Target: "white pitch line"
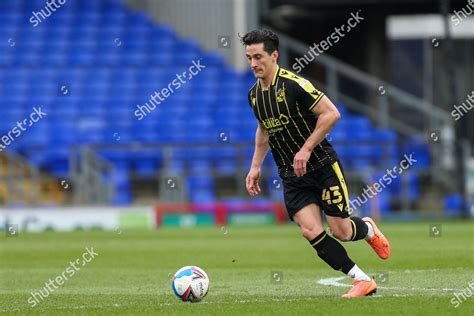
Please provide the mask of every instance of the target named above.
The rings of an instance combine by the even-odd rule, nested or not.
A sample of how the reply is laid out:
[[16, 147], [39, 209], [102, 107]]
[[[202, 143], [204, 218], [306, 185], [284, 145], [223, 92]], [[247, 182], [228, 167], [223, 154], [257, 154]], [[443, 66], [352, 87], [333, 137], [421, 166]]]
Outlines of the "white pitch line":
[[[343, 276], [344, 277], [336, 277], [330, 278], [320, 279], [317, 283], [321, 285], [331, 286], [342, 287], [351, 287], [351, 285], [350, 284], [340, 283], [341, 279], [342, 280], [347, 278]], [[453, 292], [457, 290], [455, 289], [441, 288], [432, 288], [434, 289], [426, 288], [420, 288], [394, 287], [390, 287], [378, 286], [379, 289], [394, 290], [403, 290], [424, 291], [438, 291]]]
[[335, 277], [331, 278], [319, 279], [318, 284], [330, 286], [345, 287], [351, 287], [351, 285], [338, 282], [342, 280], [347, 278], [345, 277]]

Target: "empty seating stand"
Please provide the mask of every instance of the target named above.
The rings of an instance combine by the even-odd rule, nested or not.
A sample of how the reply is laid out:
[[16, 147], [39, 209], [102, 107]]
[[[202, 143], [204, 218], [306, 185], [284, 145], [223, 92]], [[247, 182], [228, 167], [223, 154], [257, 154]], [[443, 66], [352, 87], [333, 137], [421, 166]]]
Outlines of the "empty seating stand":
[[[204, 51], [195, 41], [178, 37], [170, 27], [153, 22], [148, 15], [131, 11], [120, 1], [104, 0], [68, 2], [35, 27], [28, 24], [31, 14], [44, 8], [45, 0], [5, 0], [0, 2], [0, 97], [0, 135], [4, 135], [21, 120], [29, 116], [33, 108], [41, 106], [47, 117], [27, 131], [7, 148], [25, 155], [34, 164], [61, 178], [68, 174], [68, 153], [70, 147], [82, 144], [125, 144], [133, 142], [181, 144], [192, 143], [215, 143], [221, 132], [226, 133], [231, 140], [237, 142], [253, 142], [257, 123], [247, 103], [247, 92], [255, 80], [250, 72], [240, 73], [228, 67], [217, 53]], [[366, 117], [352, 114], [339, 104], [343, 117], [330, 136], [346, 168], [385, 167], [379, 162], [399, 159], [400, 150], [397, 146], [397, 136], [393, 131], [376, 129]], [[104, 150], [101, 154], [116, 165], [119, 175], [116, 180], [122, 197], [115, 202], [123, 204], [129, 203], [131, 199], [127, 175], [131, 172], [144, 176], [153, 175], [163, 166], [163, 157], [159, 150], [143, 153], [125, 150], [120, 152]], [[223, 174], [235, 174], [238, 170], [235, 147], [223, 146], [222, 150], [204, 149], [198, 154], [181, 154], [177, 151], [170, 168], [176, 172], [188, 171], [201, 175], [212, 168]], [[174, 93], [140, 121], [135, 114], [138, 105], [144, 105], [153, 93], [167, 86], [177, 74], [187, 70], [194, 59], [207, 67], [199, 75], [180, 87], [179, 93]], [[193, 192], [191, 199], [200, 201], [215, 198], [214, 187], [207, 185]], [[250, 162], [252, 151], [248, 151], [245, 161]]]

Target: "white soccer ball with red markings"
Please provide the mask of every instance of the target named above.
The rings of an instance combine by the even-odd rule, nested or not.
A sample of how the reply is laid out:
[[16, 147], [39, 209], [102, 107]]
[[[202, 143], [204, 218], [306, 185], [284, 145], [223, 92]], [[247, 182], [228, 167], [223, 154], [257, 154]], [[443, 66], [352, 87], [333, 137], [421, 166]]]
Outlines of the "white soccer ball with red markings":
[[177, 271], [174, 276], [172, 280], [172, 289], [175, 295], [183, 301], [197, 302], [200, 301], [207, 295], [209, 287], [209, 278], [204, 270], [196, 266], [185, 266]]

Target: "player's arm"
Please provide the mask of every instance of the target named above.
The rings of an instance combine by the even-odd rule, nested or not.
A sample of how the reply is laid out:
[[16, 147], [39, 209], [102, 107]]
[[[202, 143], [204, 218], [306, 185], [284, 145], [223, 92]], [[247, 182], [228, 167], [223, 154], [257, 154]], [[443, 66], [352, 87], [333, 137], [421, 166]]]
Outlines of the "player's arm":
[[259, 186], [259, 182], [261, 175], [261, 167], [267, 153], [269, 149], [269, 138], [263, 127], [259, 121], [256, 131], [255, 142], [255, 149], [250, 170], [246, 178], [246, 186], [248, 193], [252, 196], [257, 195], [261, 190]]
[[302, 148], [303, 149], [310, 152], [320, 143], [321, 143], [326, 136], [330, 131], [338, 120], [340, 119], [341, 115], [336, 107], [327, 96], [323, 96], [316, 106], [312, 110], [318, 117], [315, 129], [308, 139], [307, 139]]
[[300, 106], [305, 107], [310, 110], [318, 116], [317, 124], [313, 132], [307, 139], [294, 158], [293, 165], [294, 171], [297, 176], [303, 176], [306, 172], [306, 166], [313, 150], [326, 136], [340, 117], [340, 114], [336, 107], [327, 96], [315, 88], [310, 82], [306, 80], [298, 86], [299, 100]]

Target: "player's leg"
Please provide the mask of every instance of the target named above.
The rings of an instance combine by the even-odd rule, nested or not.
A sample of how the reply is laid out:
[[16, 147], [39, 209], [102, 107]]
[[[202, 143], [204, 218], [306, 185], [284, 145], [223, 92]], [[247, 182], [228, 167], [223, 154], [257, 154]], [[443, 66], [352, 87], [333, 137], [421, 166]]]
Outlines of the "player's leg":
[[[351, 240], [354, 233], [352, 227], [353, 223], [349, 217], [351, 215], [347, 206], [347, 191], [344, 179], [339, 177], [334, 169], [334, 165], [329, 165], [318, 170], [317, 174], [313, 174], [308, 180], [313, 185], [315, 189], [313, 194], [318, 203], [324, 211], [333, 236], [341, 240]], [[353, 279], [353, 286], [349, 292], [343, 295], [343, 297], [357, 297], [370, 295], [376, 292], [377, 286], [374, 280], [365, 273], [354, 263], [350, 267], [350, 269], [341, 270]], [[354, 234], [361, 238], [367, 236], [367, 231]], [[368, 229], [365, 223], [361, 221], [366, 230]], [[333, 238], [334, 242], [343, 247]], [[355, 219], [356, 223], [359, 220]]]
[[321, 213], [321, 208], [317, 205], [313, 203], [304, 207], [293, 215], [293, 220], [298, 224], [304, 237], [308, 240], [311, 245], [316, 251], [319, 257], [335, 270], [341, 271], [352, 277], [354, 285], [350, 291], [342, 296], [344, 297], [357, 297], [370, 295], [376, 292], [377, 287], [376, 283], [359, 268], [349, 257], [344, 247], [335, 239], [326, 233], [323, 227]]
[[390, 246], [387, 240], [371, 218], [367, 217], [362, 218], [354, 216], [345, 218], [329, 216], [326, 216], [327, 221], [333, 236], [342, 241], [355, 241], [365, 239], [381, 259], [388, 259], [390, 256]]
[[[300, 177], [283, 180], [285, 204], [290, 218], [298, 224], [304, 237], [308, 240], [311, 245], [316, 251], [319, 257], [334, 269], [349, 275], [351, 274], [361, 277], [360, 270], [350, 258], [342, 245], [335, 239], [324, 231], [321, 212], [321, 204], [320, 193], [314, 194], [320, 188], [318, 180], [321, 174], [313, 172]], [[375, 293], [377, 287], [374, 281], [366, 276], [367, 280], [356, 280], [356, 292], [351, 292], [344, 295], [344, 297], [354, 297], [368, 295]]]
[[322, 233], [324, 232], [324, 227], [323, 227], [321, 211], [320, 207], [313, 203], [312, 203], [299, 210], [292, 218], [299, 227], [304, 238], [310, 241], [314, 239]]
[[344, 217], [346, 218], [331, 216], [326, 216], [332, 235], [341, 241], [354, 241], [364, 239], [368, 234], [369, 228], [367, 224], [358, 217]]
[[327, 167], [323, 169], [326, 175], [320, 183], [323, 192], [321, 198], [330, 228], [333, 236], [342, 241], [355, 241], [365, 239], [374, 250], [380, 258], [385, 259], [389, 258], [390, 254], [390, 246], [388, 241], [378, 228], [373, 220], [368, 217], [362, 218], [355, 216], [350, 216], [350, 208], [347, 188], [342, 168], [338, 162], [331, 164], [331, 168]]
[[344, 248], [340, 243], [325, 232], [323, 227], [321, 209], [314, 194], [315, 186], [311, 182], [312, 174], [307, 174], [302, 177], [283, 180], [285, 205], [290, 218], [298, 224], [303, 235], [309, 242], [316, 251], [319, 257], [335, 270], [341, 270], [347, 274], [354, 264], [347, 254]]
[[355, 264], [349, 257], [343, 246], [335, 239], [326, 233], [323, 227], [320, 207], [314, 203], [311, 203], [295, 213], [293, 219], [299, 226], [303, 236], [308, 240], [310, 244], [316, 251], [319, 257], [334, 269], [348, 274]]

